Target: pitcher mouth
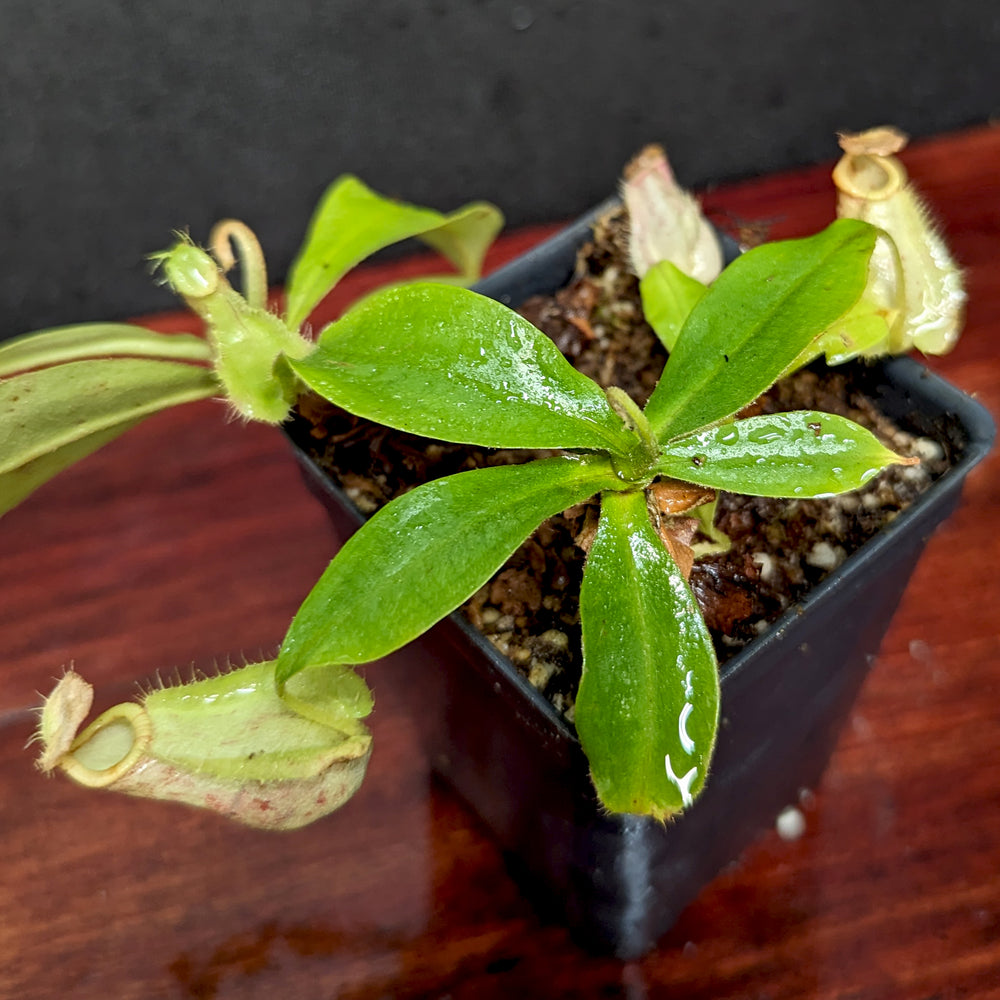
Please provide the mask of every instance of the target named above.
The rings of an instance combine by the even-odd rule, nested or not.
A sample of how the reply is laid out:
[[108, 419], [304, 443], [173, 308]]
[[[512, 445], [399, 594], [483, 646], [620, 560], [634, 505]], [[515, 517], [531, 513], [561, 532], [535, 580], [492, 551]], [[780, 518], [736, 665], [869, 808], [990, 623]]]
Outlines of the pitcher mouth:
[[882, 127], [857, 134], [845, 134], [840, 136], [840, 144], [845, 154], [834, 168], [833, 179], [837, 188], [847, 196], [868, 200], [886, 200], [906, 187], [908, 178], [905, 168], [894, 154], [905, 148], [907, 141], [906, 136], [894, 129]]
[[93, 788], [104, 788], [118, 781], [131, 770], [147, 750], [152, 737], [152, 726], [148, 715], [141, 705], [123, 702], [106, 711], [76, 737], [59, 763], [68, 776], [82, 785]]

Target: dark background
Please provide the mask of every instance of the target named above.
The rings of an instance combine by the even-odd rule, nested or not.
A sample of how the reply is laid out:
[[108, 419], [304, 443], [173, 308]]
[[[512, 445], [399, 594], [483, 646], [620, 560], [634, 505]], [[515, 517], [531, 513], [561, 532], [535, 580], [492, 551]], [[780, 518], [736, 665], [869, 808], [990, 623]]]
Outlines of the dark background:
[[214, 219], [241, 216], [258, 231], [278, 281], [291, 259], [314, 201], [333, 176], [350, 170], [383, 192], [446, 210], [478, 197], [498, 202], [512, 224], [570, 217], [608, 194], [625, 159], [647, 140], [664, 141], [682, 181], [694, 187], [836, 156], [834, 132], [893, 121], [916, 137], [985, 121], [997, 112], [1000, 87], [1000, 6], [993, 2], [774, 0], [334, 0], [323, 3], [96, 0], [4, 0], [0, 8], [0, 337], [58, 323], [120, 317], [171, 305], [171, 296], [151, 283], [143, 257], [167, 244], [171, 230], [186, 227], [202, 241]]

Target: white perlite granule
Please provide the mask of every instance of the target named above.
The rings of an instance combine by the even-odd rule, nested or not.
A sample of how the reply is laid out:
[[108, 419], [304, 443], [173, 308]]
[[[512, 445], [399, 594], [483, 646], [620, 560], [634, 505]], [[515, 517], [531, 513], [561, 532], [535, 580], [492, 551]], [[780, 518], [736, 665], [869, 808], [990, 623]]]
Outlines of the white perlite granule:
[[784, 841], [793, 841], [798, 839], [804, 834], [806, 827], [806, 821], [803, 812], [795, 806], [788, 806], [777, 816], [775, 826], [778, 834]]

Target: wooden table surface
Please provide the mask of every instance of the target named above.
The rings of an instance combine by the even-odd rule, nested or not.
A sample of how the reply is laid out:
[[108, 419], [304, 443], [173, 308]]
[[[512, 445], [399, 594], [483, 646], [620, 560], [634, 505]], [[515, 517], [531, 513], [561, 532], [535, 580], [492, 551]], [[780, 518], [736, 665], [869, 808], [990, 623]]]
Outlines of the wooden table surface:
[[[307, 493], [280, 433], [231, 421], [220, 404], [206, 402], [161, 414], [48, 486], [0, 522], [0, 840], [5, 860], [0, 886], [0, 996], [22, 998], [299, 997], [559, 997], [920, 998], [1000, 997], [1000, 571], [1000, 453], [994, 453], [969, 479], [962, 508], [931, 540], [807, 815], [806, 833], [793, 843], [769, 833], [700, 895], [652, 955], [630, 964], [586, 954], [529, 908], [473, 814], [431, 776], [402, 708], [381, 702], [373, 721], [376, 749], [364, 789], [342, 811], [298, 833], [278, 835], [237, 828], [207, 813], [78, 789], [66, 780], [38, 776], [26, 745], [39, 695], [70, 662], [98, 687], [98, 708], [131, 695], [134, 681], [157, 671], [200, 669], [274, 652], [293, 612], [337, 545], [323, 513]], [[967, 271], [970, 302], [966, 335], [953, 354], [930, 365], [1000, 414], [1000, 128], [983, 128], [914, 145], [904, 156]], [[825, 225], [834, 210], [827, 165], [708, 192], [704, 201], [713, 214], [746, 223], [767, 219], [775, 236], [804, 234]], [[540, 238], [536, 229], [504, 238], [490, 259], [493, 264]], [[386, 265], [354, 280], [348, 292], [386, 277]]]

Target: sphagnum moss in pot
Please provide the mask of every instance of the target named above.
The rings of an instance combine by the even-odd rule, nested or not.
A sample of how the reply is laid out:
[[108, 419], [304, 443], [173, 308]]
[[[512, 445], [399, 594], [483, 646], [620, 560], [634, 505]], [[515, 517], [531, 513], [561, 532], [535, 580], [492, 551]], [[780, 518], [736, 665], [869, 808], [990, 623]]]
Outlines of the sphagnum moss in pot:
[[[420, 232], [470, 275], [476, 271], [497, 215], [477, 205], [448, 217], [383, 201], [360, 187], [334, 187], [317, 214], [290, 282], [286, 316], [265, 312], [263, 268], [247, 230], [229, 225], [214, 242], [218, 264], [231, 266], [230, 237], [244, 250], [244, 298], [231, 289], [213, 258], [183, 239], [161, 258], [166, 278], [206, 320], [208, 340], [157, 341], [148, 331], [88, 328], [37, 335], [0, 350], [0, 365], [18, 374], [0, 386], [8, 502], [154, 408], [224, 389], [239, 413], [278, 422], [305, 384], [356, 416], [429, 438], [506, 451], [499, 463], [420, 483], [385, 506], [343, 547], [296, 616], [276, 660], [147, 696], [141, 705], [118, 706], [75, 735], [89, 708], [89, 686], [70, 671], [46, 703], [40, 723], [44, 768], [61, 768], [86, 784], [208, 805], [253, 825], [294, 827], [339, 806], [358, 785], [371, 745], [363, 719], [371, 696], [351, 667], [397, 650], [473, 596], [547, 517], [601, 496], [599, 521], [583, 524], [578, 545], [589, 552], [579, 595], [584, 674], [573, 706], [575, 729], [462, 618], [431, 635], [434, 670], [405, 678], [438, 746], [438, 764], [549, 891], [582, 937], [627, 956], [650, 946], [689, 899], [801, 785], [814, 779], [926, 534], [957, 497], [961, 474], [987, 447], [989, 423], [968, 403], [965, 456], [927, 494], [803, 602], [803, 616], [787, 616], [724, 668], [721, 691], [713, 643], [686, 579], [696, 558], [730, 543], [705, 510], [717, 492], [806, 498], [855, 490], [889, 465], [915, 466], [844, 416], [818, 411], [767, 412], [757, 400], [777, 379], [817, 357], [873, 356], [928, 344], [910, 293], [921, 280], [945, 337], [952, 337], [961, 296], [956, 274], [901, 187], [894, 201], [903, 229], [890, 216], [861, 221], [874, 199], [855, 192], [856, 206], [816, 237], [756, 247], [714, 278], [713, 249], [697, 212], [655, 155], [632, 178], [656, 213], [649, 228], [632, 219], [633, 234], [647, 236], [641, 303], [670, 357], [643, 407], [617, 385], [604, 389], [569, 364], [544, 333], [496, 301], [436, 282], [387, 289], [355, 306], [311, 343], [297, 328], [348, 265], [384, 243]], [[882, 403], [901, 418], [916, 404], [932, 419], [963, 409], [946, 391], [924, 394], [911, 366], [887, 365]], [[576, 253], [572, 234], [533, 255], [546, 274], [527, 277], [523, 264], [486, 289], [512, 299], [555, 287]], [[864, 187], [896, 165], [884, 133], [855, 138], [844, 168]], [[76, 390], [83, 365], [109, 365], [114, 354], [117, 393], [132, 405], [98, 413]], [[157, 359], [156, 376], [179, 377], [184, 390], [147, 393], [149, 366], [138, 372], [136, 354]], [[86, 430], [59, 436], [45, 416], [58, 399], [62, 423]], [[356, 239], [374, 217], [377, 239]]]

